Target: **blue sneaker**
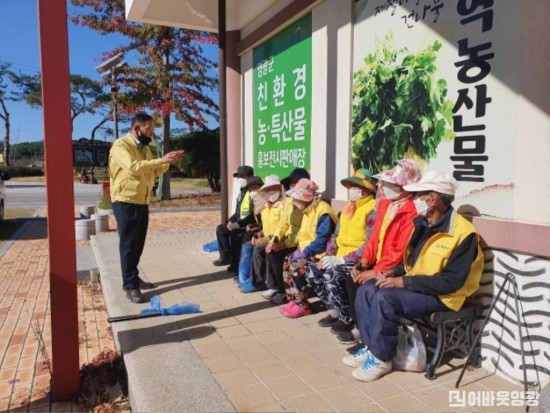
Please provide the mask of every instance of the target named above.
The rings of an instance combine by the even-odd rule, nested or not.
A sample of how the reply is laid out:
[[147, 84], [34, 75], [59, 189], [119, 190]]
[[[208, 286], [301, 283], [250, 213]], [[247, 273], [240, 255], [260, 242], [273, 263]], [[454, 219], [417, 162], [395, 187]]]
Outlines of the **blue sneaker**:
[[377, 358], [373, 355], [369, 353], [369, 356], [360, 367], [356, 368], [352, 373], [352, 376], [357, 379], [364, 382], [368, 382], [373, 381], [379, 378], [388, 373], [392, 371], [392, 365], [391, 361], [387, 362], [381, 360]]
[[356, 368], [361, 366], [364, 362], [371, 354], [367, 347], [363, 346], [353, 354], [348, 355], [343, 358], [343, 363], [350, 367]]

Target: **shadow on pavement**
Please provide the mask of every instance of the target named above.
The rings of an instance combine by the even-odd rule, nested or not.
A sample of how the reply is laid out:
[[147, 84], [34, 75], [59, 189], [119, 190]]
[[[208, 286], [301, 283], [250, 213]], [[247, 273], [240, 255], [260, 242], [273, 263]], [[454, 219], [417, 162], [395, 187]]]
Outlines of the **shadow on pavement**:
[[[217, 320], [244, 314], [271, 307], [273, 305], [268, 301], [251, 304], [231, 309], [224, 309], [216, 312], [191, 314], [192, 318], [183, 318], [172, 322], [159, 324], [154, 326], [130, 329], [123, 331], [119, 331], [117, 335], [123, 353], [129, 353], [142, 347], [159, 344], [188, 341], [191, 338], [199, 338], [207, 336], [215, 332], [216, 328], [205, 324], [212, 320]], [[131, 323], [131, 321], [125, 321], [125, 323]]]
[[[153, 295], [161, 295], [170, 291], [177, 290], [182, 288], [194, 286], [212, 282], [212, 278], [215, 280], [219, 280], [230, 279], [234, 277], [234, 273], [229, 273], [222, 271], [223, 272], [208, 273], [191, 277], [184, 277], [175, 279], [171, 279], [157, 282], [154, 282], [155, 288], [151, 290], [142, 290], [143, 295], [146, 300], [150, 300]], [[235, 287], [237, 290], [237, 285], [235, 282]], [[161, 286], [165, 286], [166, 287], [158, 288]]]

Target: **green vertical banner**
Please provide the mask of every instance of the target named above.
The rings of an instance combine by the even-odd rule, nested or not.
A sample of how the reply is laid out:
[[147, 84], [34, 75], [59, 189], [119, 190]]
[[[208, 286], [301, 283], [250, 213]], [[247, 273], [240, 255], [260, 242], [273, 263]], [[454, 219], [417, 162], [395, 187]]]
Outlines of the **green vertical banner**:
[[253, 84], [254, 110], [254, 165], [257, 175], [264, 177], [271, 174], [276, 174], [284, 178], [293, 168], [300, 167], [310, 170], [311, 120], [311, 65], [312, 61], [311, 22], [311, 14], [308, 14], [256, 48], [253, 53], [254, 63], [254, 80]]

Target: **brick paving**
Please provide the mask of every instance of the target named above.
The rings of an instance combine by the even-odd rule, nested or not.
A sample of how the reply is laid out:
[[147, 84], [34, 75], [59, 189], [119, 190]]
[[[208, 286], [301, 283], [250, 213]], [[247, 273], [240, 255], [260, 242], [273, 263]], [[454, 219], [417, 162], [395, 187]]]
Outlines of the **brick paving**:
[[[11, 246], [0, 259], [0, 411], [50, 411], [49, 397], [51, 373], [50, 369], [51, 341], [49, 282], [49, 262], [46, 219], [38, 219], [29, 222], [19, 238]], [[103, 350], [115, 348], [100, 286], [82, 282], [78, 286], [79, 338], [80, 364], [88, 363]], [[189, 212], [165, 212], [151, 213], [149, 231], [162, 231], [214, 227], [221, 217], [219, 211], [193, 211]], [[55, 403], [51, 411], [78, 411], [79, 407], [64, 403]], [[110, 228], [117, 228], [114, 219], [110, 216]], [[46, 209], [39, 214], [42, 218], [46, 217]], [[77, 244], [88, 244], [88, 241], [78, 241]], [[78, 217], [78, 208], [75, 208], [75, 217]]]

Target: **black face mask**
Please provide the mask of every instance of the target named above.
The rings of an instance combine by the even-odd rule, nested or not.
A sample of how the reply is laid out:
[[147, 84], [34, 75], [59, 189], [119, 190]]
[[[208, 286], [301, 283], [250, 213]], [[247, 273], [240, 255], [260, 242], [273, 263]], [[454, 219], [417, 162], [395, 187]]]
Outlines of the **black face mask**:
[[140, 133], [137, 137], [138, 141], [143, 145], [145, 146], [152, 142], [152, 138], [147, 136], [140, 132]]

